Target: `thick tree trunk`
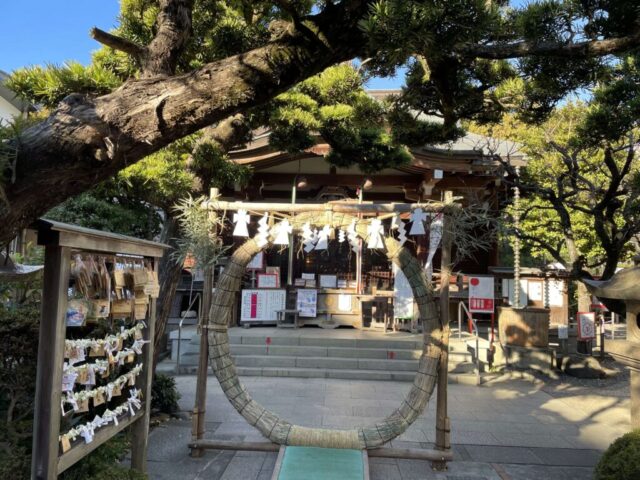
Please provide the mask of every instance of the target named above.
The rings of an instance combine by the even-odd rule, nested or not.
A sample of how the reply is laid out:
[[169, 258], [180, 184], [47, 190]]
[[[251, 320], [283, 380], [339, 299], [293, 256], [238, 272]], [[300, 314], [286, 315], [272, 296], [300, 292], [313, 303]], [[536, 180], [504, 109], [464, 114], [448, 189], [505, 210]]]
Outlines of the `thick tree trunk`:
[[161, 237], [161, 241], [173, 247], [166, 252], [160, 263], [160, 292], [156, 317], [156, 323], [154, 343], [155, 352], [154, 365], [154, 371], [158, 361], [159, 355], [162, 349], [166, 327], [178, 284], [181, 278], [182, 264], [174, 260], [171, 256], [176, 246], [176, 239], [179, 233], [179, 228], [178, 223], [173, 217], [169, 216], [164, 225]]
[[8, 242], [18, 230], [26, 226], [55, 205], [94, 186], [124, 168], [176, 140], [252, 107], [263, 104], [300, 81], [338, 62], [351, 59], [364, 51], [365, 39], [357, 24], [368, 9], [369, 1], [346, 1], [336, 5], [330, 3], [321, 13], [306, 18], [304, 24], [294, 27], [263, 47], [209, 64], [193, 72], [169, 77], [161, 76], [129, 81], [110, 94], [95, 99], [75, 94], [67, 97], [45, 121], [25, 131], [20, 137], [18, 147], [19, 154], [15, 182], [5, 187], [9, 207], [0, 206], [0, 245]]
[[576, 295], [577, 299], [578, 309], [579, 312], [589, 312], [591, 309], [591, 295], [583, 282], [577, 281]]

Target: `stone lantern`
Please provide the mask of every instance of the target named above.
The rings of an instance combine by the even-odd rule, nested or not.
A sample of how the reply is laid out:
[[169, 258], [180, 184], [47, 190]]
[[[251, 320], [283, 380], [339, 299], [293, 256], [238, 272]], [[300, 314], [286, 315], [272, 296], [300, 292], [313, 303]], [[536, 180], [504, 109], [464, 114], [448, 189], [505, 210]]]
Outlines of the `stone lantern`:
[[640, 265], [635, 267], [622, 270], [617, 273], [610, 279], [606, 281], [585, 281], [590, 291], [600, 299], [622, 302], [626, 307], [626, 317], [627, 331], [626, 340], [606, 340], [606, 350], [614, 359], [630, 368], [631, 423], [633, 429], [640, 428]]

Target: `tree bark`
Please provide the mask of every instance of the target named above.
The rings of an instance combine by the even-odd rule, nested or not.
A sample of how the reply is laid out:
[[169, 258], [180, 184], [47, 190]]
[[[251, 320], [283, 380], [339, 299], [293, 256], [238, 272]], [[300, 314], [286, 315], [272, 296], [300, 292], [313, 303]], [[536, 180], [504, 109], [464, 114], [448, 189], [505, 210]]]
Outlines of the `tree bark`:
[[[162, 349], [165, 333], [177, 288], [181, 278], [182, 264], [171, 257], [178, 247], [177, 240], [181, 235], [179, 223], [171, 213], [173, 206], [169, 200], [163, 209], [167, 212], [167, 218], [163, 226], [160, 241], [172, 247], [166, 251], [160, 263], [160, 294], [156, 317], [156, 324], [154, 344], [155, 345], [154, 372]], [[248, 127], [243, 115], [237, 114], [224, 120], [214, 127], [208, 127], [204, 133], [203, 141], [215, 142], [223, 151], [228, 151], [245, 139], [248, 132]], [[194, 192], [190, 194], [201, 194], [205, 192]], [[208, 190], [208, 183], [204, 187]]]
[[371, 1], [353, 1], [327, 5], [321, 13], [307, 17], [300, 28], [291, 28], [265, 46], [206, 65], [190, 73], [168, 77], [160, 76], [128, 81], [112, 93], [96, 98], [76, 94], [68, 96], [45, 121], [23, 132], [19, 140], [16, 181], [5, 188], [10, 207], [0, 206], [0, 244], [6, 243], [19, 231], [55, 205], [94, 186], [124, 168], [176, 140], [252, 107], [262, 104], [304, 79], [336, 63], [353, 58], [364, 50], [365, 38], [358, 26]]
[[589, 312], [591, 309], [591, 295], [582, 281], [576, 281], [576, 294], [579, 312]]
[[454, 47], [453, 51], [464, 57], [471, 58], [498, 59], [505, 59], [520, 58], [526, 56], [541, 56], [567, 58], [585, 58], [616, 54], [635, 48], [640, 44], [640, 32], [629, 36], [597, 40], [560, 44], [554, 41], [544, 42], [536, 42], [522, 41], [510, 43], [497, 43], [484, 45], [478, 44], [461, 44]]
[[[339, 3], [327, 2], [320, 13], [301, 18], [291, 24], [269, 43], [253, 50], [205, 65], [201, 68], [185, 74], [172, 76], [180, 53], [190, 38], [192, 0], [160, 0], [157, 35], [148, 46], [137, 48], [133, 42], [120, 43], [122, 49], [138, 56], [142, 67], [141, 79], [129, 81], [109, 94], [96, 98], [75, 94], [68, 96], [46, 120], [24, 132], [16, 142], [18, 157], [14, 181], [4, 188], [9, 206], [0, 204], [0, 245], [5, 244], [18, 232], [51, 208], [68, 198], [87, 190], [131, 164], [175, 141], [235, 114], [265, 103], [297, 83], [339, 62], [351, 59], [366, 52], [366, 39], [359, 25], [375, 0], [345, 0]], [[631, 50], [640, 44], [640, 33], [631, 36], [578, 43], [543, 43], [515, 42], [510, 44], [458, 45], [451, 48], [451, 55], [469, 58], [513, 58], [535, 55], [578, 57], [599, 56]], [[119, 43], [115, 36], [96, 31], [96, 36], [116, 47]]]
[[179, 226], [177, 221], [173, 217], [169, 215], [165, 222], [161, 236], [161, 241], [167, 244], [171, 247], [161, 259], [159, 269], [160, 293], [156, 315], [156, 323], [154, 343], [154, 372], [163, 346], [164, 336], [176, 291], [178, 285], [181, 277], [182, 267], [181, 263], [172, 258], [172, 254], [177, 246], [176, 238], [179, 236]]

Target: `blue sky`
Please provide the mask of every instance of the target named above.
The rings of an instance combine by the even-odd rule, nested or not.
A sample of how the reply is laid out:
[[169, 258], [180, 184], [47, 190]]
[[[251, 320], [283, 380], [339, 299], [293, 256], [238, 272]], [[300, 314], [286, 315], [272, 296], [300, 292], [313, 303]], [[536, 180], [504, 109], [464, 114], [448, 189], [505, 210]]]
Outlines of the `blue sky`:
[[61, 63], [67, 60], [77, 60], [85, 64], [90, 61], [91, 52], [98, 48], [98, 44], [89, 37], [89, 30], [95, 25], [107, 30], [115, 25], [119, 7], [119, 0], [2, 0], [0, 8], [0, 69], [8, 72], [23, 66], [48, 63]]
[[[24, 66], [51, 63], [60, 64], [68, 60], [76, 60], [84, 64], [89, 63], [92, 51], [100, 47], [89, 35], [89, 30], [95, 25], [107, 31], [115, 26], [119, 8], [119, 0], [0, 0], [0, 69], [8, 72]], [[380, 78], [371, 80], [367, 86], [371, 88], [398, 88], [402, 82], [402, 75], [393, 79]]]

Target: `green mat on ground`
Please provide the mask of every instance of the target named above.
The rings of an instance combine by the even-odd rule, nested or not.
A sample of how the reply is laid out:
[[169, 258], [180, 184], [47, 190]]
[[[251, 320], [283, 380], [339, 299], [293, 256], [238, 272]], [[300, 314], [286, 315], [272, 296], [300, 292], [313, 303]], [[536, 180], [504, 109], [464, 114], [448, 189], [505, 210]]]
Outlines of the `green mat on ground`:
[[285, 451], [278, 480], [362, 480], [364, 476], [362, 450], [288, 446]]

